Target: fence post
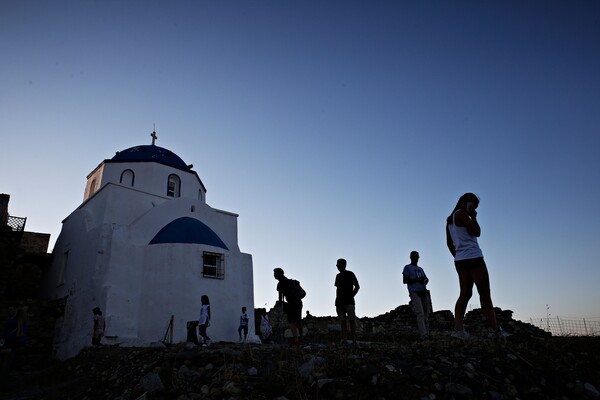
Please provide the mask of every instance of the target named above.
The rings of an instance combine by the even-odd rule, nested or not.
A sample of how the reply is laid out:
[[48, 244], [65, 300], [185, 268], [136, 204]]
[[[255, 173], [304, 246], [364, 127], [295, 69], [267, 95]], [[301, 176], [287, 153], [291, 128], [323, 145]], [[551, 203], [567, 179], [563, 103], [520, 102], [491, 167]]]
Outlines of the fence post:
[[561, 324], [559, 316], [557, 316], [557, 321], [559, 329], [560, 334], [561, 334], [562, 337], [563, 335], [563, 333]]
[[585, 319], [586, 318], [583, 318], [583, 322], [586, 334], [586, 336], [590, 336], [589, 335], [586, 322]]

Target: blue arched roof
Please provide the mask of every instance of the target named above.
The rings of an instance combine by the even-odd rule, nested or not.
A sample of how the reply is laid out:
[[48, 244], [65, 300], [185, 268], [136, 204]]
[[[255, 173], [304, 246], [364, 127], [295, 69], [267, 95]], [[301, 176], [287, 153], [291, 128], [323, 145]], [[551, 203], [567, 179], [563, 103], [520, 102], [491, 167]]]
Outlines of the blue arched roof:
[[181, 217], [171, 222], [162, 228], [149, 243], [149, 245], [167, 243], [182, 243], [203, 244], [218, 247], [229, 250], [225, 244], [213, 230], [205, 224], [196, 219], [188, 217]]
[[167, 149], [154, 145], [141, 145], [139, 146], [135, 146], [116, 153], [116, 155], [109, 161], [116, 162], [155, 162], [176, 168], [181, 170], [188, 171], [191, 169], [181, 158], [171, 151]]

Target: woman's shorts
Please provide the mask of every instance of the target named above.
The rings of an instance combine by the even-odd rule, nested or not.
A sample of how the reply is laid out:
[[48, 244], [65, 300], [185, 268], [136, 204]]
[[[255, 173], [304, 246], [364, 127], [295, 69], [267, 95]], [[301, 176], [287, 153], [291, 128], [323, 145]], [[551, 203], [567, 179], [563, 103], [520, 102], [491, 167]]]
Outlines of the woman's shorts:
[[478, 258], [459, 260], [454, 262], [455, 264], [456, 271], [458, 272], [466, 270], [471, 270], [482, 267], [486, 268], [486, 265], [483, 257], [478, 257]]

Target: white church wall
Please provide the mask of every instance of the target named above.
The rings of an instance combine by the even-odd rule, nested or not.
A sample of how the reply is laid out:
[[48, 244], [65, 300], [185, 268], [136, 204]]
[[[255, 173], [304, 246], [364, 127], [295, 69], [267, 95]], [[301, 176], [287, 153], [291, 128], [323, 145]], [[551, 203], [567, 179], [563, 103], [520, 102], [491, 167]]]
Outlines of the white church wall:
[[[95, 194], [93, 202], [88, 202], [81, 206], [94, 218], [90, 222], [92, 226], [113, 221], [118, 221], [122, 224], [126, 225], [143, 218], [147, 223], [142, 222], [139, 232], [142, 236], [137, 236], [140, 242], [149, 242], [160, 229], [176, 218], [183, 216], [189, 216], [200, 220], [214, 230], [227, 245], [237, 248], [238, 235], [237, 228], [237, 214], [212, 208], [205, 203], [196, 199], [184, 198], [170, 198], [153, 195], [139, 190], [112, 184], [108, 184]], [[146, 219], [145, 213], [149, 214]]]
[[144, 283], [142, 297], [149, 299], [142, 306], [140, 314], [139, 335], [145, 341], [156, 341], [164, 336], [165, 330], [172, 314], [174, 317], [173, 338], [175, 342], [186, 340], [185, 316], [191, 316], [199, 301], [198, 291], [202, 288], [203, 284], [201, 276], [202, 266], [202, 254], [199, 245], [187, 244], [161, 244], [150, 246], [146, 253], [145, 266], [142, 279]]
[[113, 184], [108, 184], [99, 191], [96, 195], [93, 202], [86, 203], [83, 208], [89, 210], [92, 215], [96, 216], [95, 224], [110, 223], [117, 221], [119, 225], [127, 226], [143, 216], [147, 212], [156, 206], [169, 201], [169, 198], [157, 196], [142, 191]]
[[47, 289], [51, 298], [60, 298], [67, 297], [67, 304], [61, 326], [58, 327], [58, 335], [55, 339], [56, 354], [58, 358], [62, 359], [74, 356], [82, 348], [91, 344], [92, 322], [92, 309], [102, 304], [102, 289], [105, 278], [107, 263], [107, 254], [103, 251], [106, 247], [107, 231], [106, 227], [100, 226], [87, 231], [85, 221], [87, 213], [81, 209], [69, 217], [55, 246], [53, 263], [48, 281], [51, 287]]
[[194, 217], [200, 220], [214, 230], [217, 235], [221, 238], [230, 250], [239, 250], [238, 241], [238, 236], [237, 223], [238, 215], [215, 209], [207, 205], [196, 207]]
[[134, 222], [143, 224], [139, 231], [140, 236], [136, 236], [140, 243], [148, 243], [160, 229], [175, 219], [184, 216], [189, 216], [200, 220], [214, 230], [228, 246], [233, 246], [237, 248], [237, 214], [214, 209], [199, 200], [187, 198], [170, 198], [153, 195], [139, 190], [112, 184], [108, 184], [95, 194], [93, 202], [87, 202], [80, 207], [86, 210], [91, 217], [90, 223], [92, 226], [113, 221], [118, 221], [125, 226]]
[[187, 198], [176, 198], [158, 204], [139, 218], [132, 225], [132, 229], [136, 230], [132, 238], [137, 243], [149, 243], [156, 234], [166, 225], [176, 219], [182, 217], [189, 217], [197, 219], [208, 226], [220, 237], [230, 250], [239, 250], [237, 242], [237, 214], [223, 212], [212, 208], [205, 203], [200, 201]]
[[107, 324], [106, 336], [108, 341], [134, 344], [138, 339], [138, 320], [143, 300], [141, 296], [143, 284], [144, 254], [145, 246], [132, 245], [130, 239], [130, 229], [125, 226], [113, 226], [112, 239], [110, 243], [110, 267], [106, 275], [106, 279], [104, 283], [105, 291], [104, 311]]
[[166, 197], [168, 177], [172, 174], [177, 175], [180, 179], [181, 183], [180, 188], [180, 197], [185, 197], [198, 199], [198, 190], [204, 190], [197, 175], [193, 173], [156, 163], [134, 163], [119, 162], [117, 163], [104, 163], [103, 184], [111, 183], [120, 184], [120, 180], [122, 172], [129, 169], [135, 173], [134, 188], [149, 193]]
[[[198, 191], [206, 192], [197, 174], [150, 162], [135, 163], [102, 163], [89, 175], [83, 204], [63, 221], [63, 228], [54, 248], [54, 259], [48, 274], [46, 293], [50, 298], [68, 297], [65, 314], [56, 339], [57, 357], [63, 359], [74, 356], [83, 348], [91, 344], [92, 322], [92, 309], [97, 306], [103, 310], [107, 323], [105, 343], [120, 343], [124, 345], [142, 345], [161, 340], [164, 336], [170, 317], [174, 315], [173, 339], [176, 343], [187, 339], [186, 322], [199, 319], [200, 298], [204, 293], [210, 297], [213, 317], [207, 334], [217, 341], [237, 341], [237, 329], [242, 306], [246, 306], [251, 316], [254, 309], [252, 255], [240, 252], [238, 244], [237, 214], [212, 208], [198, 198]], [[197, 219], [214, 231], [229, 249], [224, 249], [203, 244], [169, 243], [148, 245], [164, 226], [181, 217]], [[203, 277], [203, 255], [205, 251], [224, 254], [224, 279]], [[175, 173], [181, 180], [181, 197], [175, 198], [166, 197], [168, 175]], [[134, 188], [118, 184], [122, 173], [126, 168], [135, 171]], [[91, 179], [97, 179], [96, 192], [91, 193]], [[250, 338], [255, 337], [252, 332], [255, 322], [251, 321]]]
[[186, 322], [198, 320], [202, 294], [210, 298], [212, 320], [207, 334], [215, 341], [237, 341], [237, 330], [242, 306], [246, 306], [250, 311], [254, 309], [251, 260], [250, 256], [237, 252], [225, 253], [225, 274], [224, 279], [207, 278], [202, 276], [202, 255], [204, 251], [219, 252], [224, 250], [208, 246], [189, 244], [163, 244], [151, 246], [146, 255], [144, 272], [142, 297], [149, 299], [142, 307], [140, 314], [140, 338], [147, 342], [155, 341], [163, 337], [170, 317], [174, 316], [173, 340], [177, 342], [186, 340], [187, 336]]
[[73, 282], [85, 276], [83, 265], [85, 260], [95, 256], [93, 249], [94, 238], [88, 238], [91, 216], [86, 210], [75, 210], [68, 218], [63, 221], [63, 228], [55, 244], [53, 251], [53, 263], [47, 274], [45, 281], [45, 286], [44, 293], [58, 298], [67, 295], [69, 289]]
[[[70, 311], [62, 330], [65, 334], [59, 345], [58, 355], [62, 358], [72, 357], [91, 342], [91, 310], [98, 305], [104, 312], [107, 323], [106, 342], [139, 345], [162, 340], [169, 319], [173, 314], [175, 322], [173, 337], [174, 342], [187, 340], [186, 322], [198, 319], [201, 294], [207, 294], [215, 311], [209, 334], [214, 340], [236, 341], [238, 318], [242, 306], [253, 309], [253, 281], [251, 255], [240, 253], [237, 244], [237, 215], [213, 209], [197, 200], [183, 199], [165, 200], [148, 212], [130, 205], [148, 201], [148, 196], [135, 190], [109, 185], [94, 197], [94, 201], [86, 204], [67, 218], [65, 230], [57, 244], [67, 241], [74, 250], [69, 253], [69, 265], [85, 265], [77, 270], [69, 269], [69, 282], [62, 285], [63, 290], [57, 293], [59, 297], [69, 294]], [[148, 242], [166, 224], [185, 213], [185, 209], [190, 216], [198, 217], [222, 238], [230, 250], [194, 244], [162, 244], [148, 246]], [[225, 279], [206, 278], [202, 276], [202, 251], [225, 254]], [[106, 220], [132, 220], [136, 209], [144, 214], [130, 226], [98, 221], [100, 214]], [[76, 236], [65, 232], [81, 232]], [[195, 206], [196, 213], [191, 212], [191, 205]]]

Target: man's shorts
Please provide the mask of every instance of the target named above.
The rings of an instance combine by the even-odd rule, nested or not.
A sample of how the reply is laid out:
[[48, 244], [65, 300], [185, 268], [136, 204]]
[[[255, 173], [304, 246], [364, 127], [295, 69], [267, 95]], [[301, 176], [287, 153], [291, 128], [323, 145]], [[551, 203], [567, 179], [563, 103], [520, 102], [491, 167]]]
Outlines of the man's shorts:
[[467, 259], [455, 261], [455, 267], [457, 272], [459, 272], [465, 270], [471, 270], [482, 267], [486, 268], [486, 265], [483, 257], [479, 257], [477, 258]]
[[355, 305], [353, 304], [347, 304], [349, 305], [337, 306], [336, 307], [336, 311], [339, 319], [342, 320], [348, 320], [352, 321], [356, 318], [355, 311]]
[[288, 302], [287, 305], [287, 314], [288, 322], [290, 323], [294, 323], [301, 322], [302, 318], [302, 309], [303, 305], [301, 301], [299, 302]]

